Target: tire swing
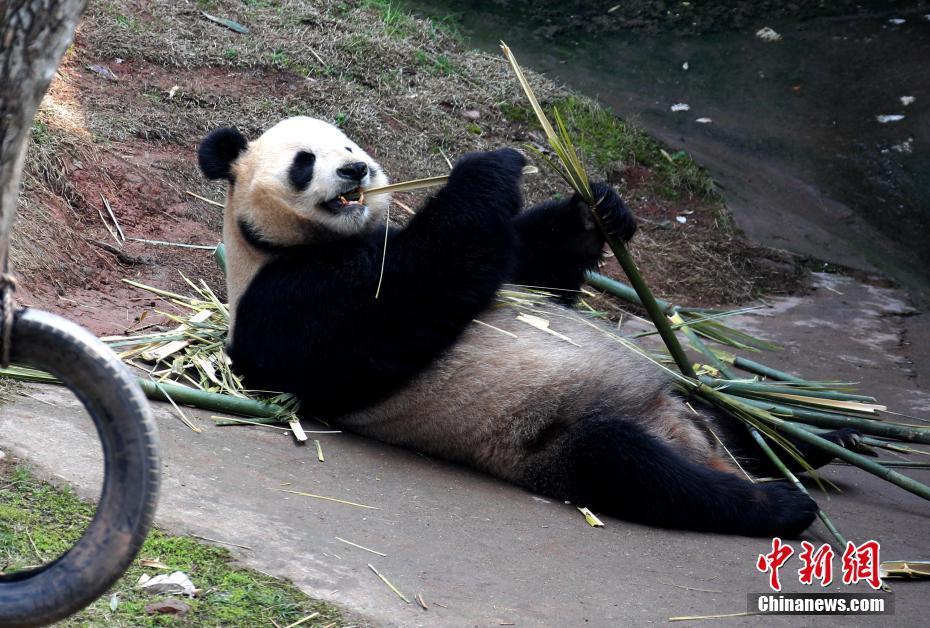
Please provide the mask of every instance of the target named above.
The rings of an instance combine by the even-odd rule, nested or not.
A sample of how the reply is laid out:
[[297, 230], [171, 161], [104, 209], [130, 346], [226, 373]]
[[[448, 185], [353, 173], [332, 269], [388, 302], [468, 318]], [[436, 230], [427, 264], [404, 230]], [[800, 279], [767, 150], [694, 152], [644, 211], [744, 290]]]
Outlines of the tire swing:
[[147, 400], [135, 379], [113, 353], [86, 330], [63, 318], [41, 311], [25, 309], [13, 313], [9, 348], [11, 361], [49, 372], [60, 379], [80, 400], [94, 421], [102, 446], [104, 461], [104, 478], [101, 496], [95, 516], [82, 536], [71, 549], [52, 562], [37, 568], [0, 576], [0, 627], [47, 625], [81, 609], [106, 592], [132, 562], [146, 537], [152, 522], [157, 500], [159, 464], [156, 429]]

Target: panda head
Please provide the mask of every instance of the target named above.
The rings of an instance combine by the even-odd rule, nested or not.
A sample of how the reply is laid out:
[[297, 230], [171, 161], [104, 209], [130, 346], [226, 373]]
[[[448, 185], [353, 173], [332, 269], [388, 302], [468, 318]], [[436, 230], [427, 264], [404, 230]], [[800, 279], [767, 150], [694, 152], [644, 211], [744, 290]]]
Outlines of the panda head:
[[388, 194], [365, 198], [364, 190], [389, 183], [380, 165], [336, 127], [326, 122], [308, 117], [295, 117], [284, 120], [266, 131], [256, 140], [248, 142], [236, 128], [220, 128], [203, 139], [198, 151], [199, 166], [208, 179], [228, 179], [230, 186], [226, 208], [227, 216], [252, 247], [268, 251], [361, 233], [369, 230], [381, 220], [390, 202]]

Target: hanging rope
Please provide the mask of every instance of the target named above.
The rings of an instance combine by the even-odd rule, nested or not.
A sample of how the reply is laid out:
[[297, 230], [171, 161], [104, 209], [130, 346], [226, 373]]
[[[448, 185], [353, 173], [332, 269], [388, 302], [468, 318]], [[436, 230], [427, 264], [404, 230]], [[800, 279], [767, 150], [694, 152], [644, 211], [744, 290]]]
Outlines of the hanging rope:
[[2, 320], [0, 320], [0, 368], [6, 368], [10, 365], [11, 342], [14, 314], [14, 305], [13, 294], [16, 289], [16, 278], [11, 274], [3, 272], [0, 276], [0, 293], [2, 293]]
[[0, 310], [2, 310], [2, 317], [0, 317], [0, 368], [7, 368], [10, 362], [12, 331], [14, 322], [15, 306], [13, 295], [18, 285], [16, 279], [9, 271], [8, 255], [10, 234], [8, 232], [0, 234], [0, 282]]

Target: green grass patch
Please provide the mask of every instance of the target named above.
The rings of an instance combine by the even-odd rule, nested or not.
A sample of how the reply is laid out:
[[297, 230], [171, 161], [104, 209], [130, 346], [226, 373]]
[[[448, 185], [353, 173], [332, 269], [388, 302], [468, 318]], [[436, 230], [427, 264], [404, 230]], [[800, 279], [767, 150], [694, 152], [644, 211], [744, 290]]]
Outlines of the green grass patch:
[[47, 124], [37, 119], [34, 119], [31, 130], [31, 143], [36, 144], [43, 145], [51, 143], [53, 138]]
[[[187, 537], [173, 536], [154, 529], [144, 544], [138, 558], [160, 559], [172, 571], [184, 571], [203, 592], [198, 598], [185, 601], [192, 609], [185, 617], [146, 614], [145, 605], [169, 596], [148, 595], [133, 588], [143, 572], [153, 576], [167, 571], [140, 567], [137, 560], [111, 590], [86, 609], [57, 625], [66, 627], [121, 626], [145, 627], [158, 626], [272, 626], [272, 620], [283, 626], [317, 612], [319, 616], [305, 626], [347, 625], [336, 607], [311, 599], [290, 584], [232, 564], [229, 553], [224, 549], [204, 544]], [[38, 480], [24, 466], [0, 465], [0, 570], [11, 572], [50, 561], [71, 547], [90, 523], [94, 513], [93, 505], [78, 499], [72, 492]], [[117, 595], [119, 601], [116, 611], [110, 609], [112, 595]]]
[[[683, 151], [671, 152], [636, 126], [616, 117], [611, 111], [585, 99], [573, 95], [555, 102], [549, 109], [556, 108], [562, 117], [574, 142], [584, 157], [603, 170], [618, 162], [627, 165], [641, 165], [651, 169], [654, 179], [655, 191], [663, 197], [674, 199], [691, 194], [710, 200], [716, 200], [714, 183], [710, 175]], [[502, 104], [501, 110], [505, 117], [512, 121], [528, 124], [531, 128], [541, 129], [531, 108], [522, 104]]]
[[426, 53], [421, 50], [414, 51], [414, 60], [417, 66], [425, 69], [433, 75], [448, 76], [458, 73], [458, 69], [448, 56], [444, 54], [432, 55]]
[[418, 30], [415, 18], [396, 2], [392, 0], [365, 0], [362, 6], [371, 8], [377, 11], [383, 24], [385, 34], [396, 39], [403, 39], [415, 35]]

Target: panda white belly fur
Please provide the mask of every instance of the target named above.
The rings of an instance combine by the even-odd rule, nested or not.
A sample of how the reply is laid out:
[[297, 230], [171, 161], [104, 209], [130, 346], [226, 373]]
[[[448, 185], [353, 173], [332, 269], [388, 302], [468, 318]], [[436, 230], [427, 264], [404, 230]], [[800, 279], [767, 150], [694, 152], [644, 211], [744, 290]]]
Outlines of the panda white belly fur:
[[688, 411], [682, 401], [670, 395], [670, 383], [657, 366], [578, 319], [578, 315], [559, 306], [545, 306], [536, 314], [551, 321], [551, 328], [576, 344], [552, 335], [516, 319], [518, 311], [508, 305], [487, 310], [476, 319], [497, 329], [476, 323], [470, 325], [456, 344], [401, 391], [371, 407], [338, 417], [338, 424], [368, 437], [470, 465], [519, 484], [525, 467], [532, 464], [533, 446], [546, 431], [565, 429], [592, 411], [591, 400], [597, 400], [605, 408], [623, 408], [628, 419], [693, 459], [704, 460], [717, 453], [716, 443], [709, 440], [707, 430], [698, 425], [704, 417], [685, 415]]

